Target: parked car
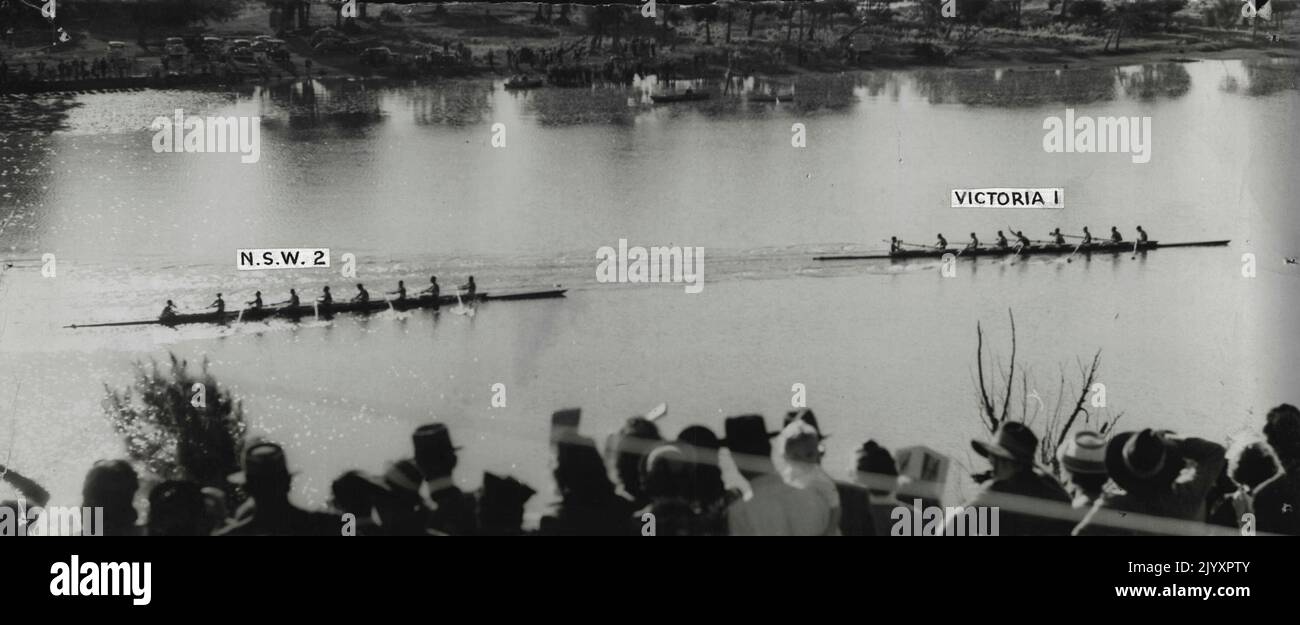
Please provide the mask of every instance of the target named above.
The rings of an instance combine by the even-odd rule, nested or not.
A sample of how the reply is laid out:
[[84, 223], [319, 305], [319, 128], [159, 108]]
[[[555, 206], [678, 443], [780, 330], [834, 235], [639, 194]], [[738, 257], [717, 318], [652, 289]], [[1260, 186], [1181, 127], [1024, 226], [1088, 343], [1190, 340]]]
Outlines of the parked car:
[[127, 55], [126, 43], [119, 41], [109, 41], [107, 44], [106, 55], [110, 64], [114, 67], [125, 67], [130, 64]]
[[288, 48], [287, 42], [281, 39], [271, 39], [267, 41], [268, 49], [268, 56], [273, 60], [282, 61], [286, 61], [290, 60], [290, 52]]
[[380, 46], [367, 48], [359, 55], [360, 62], [364, 65], [368, 65], [379, 66], [386, 65], [392, 60], [393, 54], [389, 48]]
[[166, 58], [173, 62], [182, 61], [188, 56], [189, 50], [181, 37], [167, 37], [164, 46], [164, 53]]

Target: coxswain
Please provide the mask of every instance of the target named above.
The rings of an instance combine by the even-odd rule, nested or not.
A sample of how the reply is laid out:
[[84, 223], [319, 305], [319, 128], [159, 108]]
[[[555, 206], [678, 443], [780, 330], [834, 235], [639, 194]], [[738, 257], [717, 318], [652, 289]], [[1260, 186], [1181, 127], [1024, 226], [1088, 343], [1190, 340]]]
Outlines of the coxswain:
[[225, 303], [222, 298], [222, 294], [218, 293], [214, 302], [210, 304], [207, 308], [216, 308], [216, 314], [220, 315], [225, 312]]
[[369, 302], [369, 295], [368, 293], [361, 283], [357, 283], [358, 294], [350, 301], [364, 304]]
[[1121, 243], [1123, 240], [1121, 235], [1116, 227], [1112, 226], [1110, 239], [1112, 243]]
[[1093, 238], [1087, 226], [1083, 227], [1084, 238], [1081, 245], [1085, 247], [1089, 245], [1093, 242]]
[[476, 295], [476, 286], [473, 275], [470, 275], [466, 283], [460, 286], [460, 288], [464, 293], [464, 298], [471, 301], [475, 299]]
[[1031, 244], [1030, 240], [1023, 234], [1023, 231], [1016, 231], [1015, 234], [1018, 240], [1018, 244], [1023, 248], [1028, 248]]
[[980, 248], [980, 243], [975, 233], [973, 231], [970, 235], [971, 240], [966, 247], [966, 250], [976, 250]]
[[397, 301], [401, 302], [406, 299], [406, 288], [404, 285], [404, 281], [399, 280], [398, 287], [397, 291], [387, 293], [390, 295], [397, 295]]
[[937, 248], [941, 250], [947, 249], [948, 245], [947, 241], [940, 232], [937, 236]]
[[1051, 234], [1053, 237], [1053, 243], [1058, 246], [1063, 246], [1066, 244], [1064, 235], [1061, 232], [1059, 226]]
[[159, 316], [159, 320], [167, 320], [177, 315], [176, 307], [172, 300], [167, 300], [166, 304]]
[[1008, 241], [1007, 239], [1001, 230], [997, 231], [996, 244], [997, 248], [1006, 249], [1008, 246]]
[[1148, 235], [1144, 229], [1140, 225], [1136, 228], [1138, 232], [1138, 240], [1140, 243], [1144, 243], [1148, 242]]
[[263, 303], [262, 296], [259, 290], [255, 292], [255, 297], [253, 300], [246, 302], [246, 306], [248, 306], [255, 310], [259, 310], [263, 307]]
[[890, 245], [890, 254], [895, 255], [899, 254], [903, 252], [901, 242], [896, 238], [898, 237], [891, 236]]

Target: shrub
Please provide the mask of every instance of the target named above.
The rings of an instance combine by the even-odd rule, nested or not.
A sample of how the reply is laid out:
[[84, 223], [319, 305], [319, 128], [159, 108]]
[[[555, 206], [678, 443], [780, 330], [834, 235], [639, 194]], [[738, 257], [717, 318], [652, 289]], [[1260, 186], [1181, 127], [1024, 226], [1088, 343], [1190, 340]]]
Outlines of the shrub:
[[188, 480], [230, 492], [226, 476], [239, 470], [239, 457], [247, 428], [241, 406], [209, 373], [206, 360], [197, 373], [191, 372], [186, 361], [169, 354], [170, 366], [161, 366], [155, 361], [134, 363], [135, 379], [127, 389], [116, 391], [105, 385], [104, 411], [115, 431], [123, 437], [128, 456], [162, 479]]

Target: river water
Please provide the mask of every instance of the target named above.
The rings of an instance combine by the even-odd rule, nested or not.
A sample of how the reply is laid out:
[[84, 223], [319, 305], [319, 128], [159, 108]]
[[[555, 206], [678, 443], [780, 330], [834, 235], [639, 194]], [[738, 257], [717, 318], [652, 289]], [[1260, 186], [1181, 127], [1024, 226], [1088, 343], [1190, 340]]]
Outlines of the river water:
[[[123, 453], [99, 406], [105, 389], [129, 383], [132, 362], [176, 356], [202, 361], [241, 398], [253, 428], [286, 443], [303, 503], [323, 503], [331, 477], [348, 468], [375, 470], [409, 452], [409, 432], [432, 417], [446, 421], [463, 450], [459, 479], [472, 489], [486, 469], [510, 474], [548, 491], [545, 443], [550, 411], [581, 405], [586, 433], [601, 438], [632, 415], [667, 401], [664, 433], [746, 412], [763, 412], [774, 428], [799, 383], [830, 437], [827, 464], [839, 476], [867, 437], [892, 447], [923, 444], [952, 455], [960, 470], [980, 467], [967, 442], [981, 435], [975, 396], [976, 323], [985, 327], [986, 349], [1005, 363], [1010, 351], [1008, 310], [1016, 315], [1018, 364], [1030, 371], [1033, 389], [1052, 409], [1062, 377], [1077, 386], [1079, 363], [1101, 350], [1102, 416], [1123, 414], [1119, 427], [1160, 427], [1217, 439], [1257, 426], [1270, 406], [1295, 400], [1297, 272], [1281, 260], [1296, 253], [1297, 67], [1279, 62], [1203, 61], [1101, 69], [926, 70], [801, 77], [772, 85], [748, 81], [744, 90], [796, 89], [795, 103], [762, 104], [729, 97], [669, 106], [650, 104], [653, 84], [512, 93], [486, 80], [414, 85], [343, 83], [280, 86], [230, 93], [184, 91], [48, 96], [0, 101], [0, 255], [15, 264], [0, 277], [0, 459], [46, 483], [58, 501], [74, 502], [90, 461]], [[235, 248], [323, 247], [357, 256], [357, 277], [375, 293], [437, 273], [446, 285], [473, 273], [482, 290], [566, 286], [567, 299], [482, 305], [472, 317], [445, 310], [217, 327], [65, 329], [66, 324], [151, 318], [166, 299], [196, 310], [220, 290], [233, 305], [260, 289], [270, 303], [296, 286], [307, 300], [329, 282], [341, 298], [353, 290], [337, 269], [236, 272]], [[1233, 240], [1229, 246], [1073, 258], [964, 261], [945, 279], [937, 261], [819, 263], [816, 254], [881, 249], [890, 235], [929, 243], [939, 231], [955, 243], [1013, 226], [1038, 239], [1052, 229], [1132, 232], [1138, 223], [1162, 241]], [[157, 154], [149, 122], [179, 108], [190, 115], [261, 115], [261, 161], [246, 166], [233, 154]], [[681, 285], [598, 284], [595, 251], [623, 239], [635, 245], [701, 246], [706, 250], [703, 293], [687, 295]], [[1127, 154], [1045, 154], [1044, 119], [1070, 107], [1079, 115], [1151, 117], [1151, 162], [1135, 165]], [[949, 209], [951, 188], [1062, 187], [1064, 210]], [[791, 147], [794, 123], [805, 125], [807, 146]], [[55, 254], [57, 275], [41, 276], [43, 254]], [[1246, 253], [1256, 254], [1256, 278], [1242, 276]], [[506, 406], [490, 405], [496, 383], [505, 384]], [[505, 147], [493, 147], [494, 124], [503, 124]]]

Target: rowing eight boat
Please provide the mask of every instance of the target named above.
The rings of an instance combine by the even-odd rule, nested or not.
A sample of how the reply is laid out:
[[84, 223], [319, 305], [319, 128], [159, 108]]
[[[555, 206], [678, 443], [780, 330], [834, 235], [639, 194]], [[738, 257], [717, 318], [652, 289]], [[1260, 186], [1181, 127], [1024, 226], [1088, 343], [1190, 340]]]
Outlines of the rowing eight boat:
[[[253, 321], [275, 318], [295, 319], [314, 316], [318, 309], [312, 305], [301, 305], [296, 307], [283, 306], [229, 311], [219, 314], [214, 312], [176, 315], [166, 320], [156, 319], [109, 323], [75, 324], [64, 327], [73, 328], [145, 325], [174, 325], [204, 323], [228, 323], [232, 321]], [[436, 303], [432, 297], [409, 298], [404, 300], [371, 300], [367, 302], [335, 302], [328, 306], [319, 306], [319, 314], [323, 317], [341, 313], [367, 313], [387, 310], [390, 306], [395, 310], [404, 310], [436, 307], [455, 304], [459, 301], [455, 294], [441, 296]], [[495, 294], [477, 293], [474, 301], [504, 301], [542, 299], [563, 297], [568, 289], [551, 289]]]
[[[1049, 244], [1045, 245], [1031, 245], [1019, 250], [1019, 255], [1048, 255], [1071, 254], [1077, 249], [1079, 253], [1121, 253], [1178, 247], [1202, 247], [1227, 245], [1230, 240], [1216, 240], [1176, 243], [1160, 243], [1156, 240], [1142, 243], [1124, 242], [1117, 243], [1103, 242], [1095, 242], [1087, 246]], [[908, 250], [891, 254], [833, 255], [816, 256], [813, 260], [824, 261], [857, 260], [905, 260], [919, 258], [939, 258], [949, 253], [960, 258], [983, 256], [1011, 256], [1017, 254], [1017, 248], [982, 247], [972, 250], [963, 250], [959, 248], [915, 250]]]

